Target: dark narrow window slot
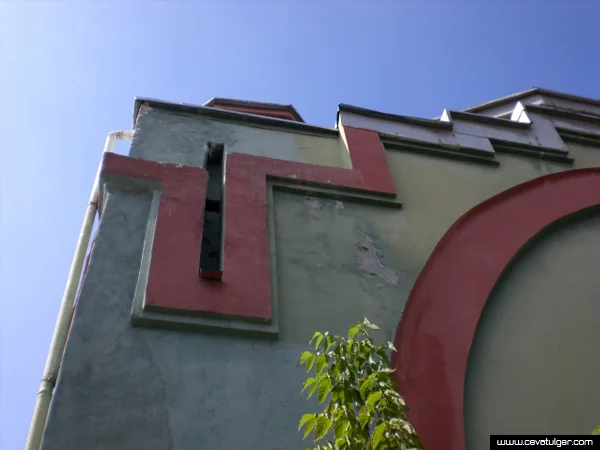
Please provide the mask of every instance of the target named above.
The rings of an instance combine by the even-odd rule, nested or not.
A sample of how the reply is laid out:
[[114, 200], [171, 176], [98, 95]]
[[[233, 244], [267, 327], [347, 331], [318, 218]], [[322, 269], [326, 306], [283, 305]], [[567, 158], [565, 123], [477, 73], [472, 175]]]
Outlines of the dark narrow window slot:
[[223, 213], [224, 189], [224, 172], [225, 152], [223, 143], [209, 142], [206, 146], [205, 162], [204, 167], [208, 173], [208, 181], [204, 211], [204, 219], [200, 260], [200, 278], [209, 280], [220, 281], [222, 276]]

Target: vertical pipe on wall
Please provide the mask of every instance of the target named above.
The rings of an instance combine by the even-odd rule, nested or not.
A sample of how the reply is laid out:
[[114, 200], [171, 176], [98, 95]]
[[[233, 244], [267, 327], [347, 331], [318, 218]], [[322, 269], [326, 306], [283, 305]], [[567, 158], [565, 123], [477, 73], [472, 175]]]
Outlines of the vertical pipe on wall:
[[[44, 371], [37, 397], [29, 432], [24, 450], [38, 450], [41, 443], [54, 388], [58, 375], [68, 334], [72, 310], [80, 279], [83, 265], [98, 207], [100, 188], [101, 163], [100, 162], [88, 204], [85, 213], [72, 262], [54, 330]], [[103, 154], [113, 151], [116, 140], [131, 140], [133, 131], [116, 131], [108, 134], [104, 145]]]

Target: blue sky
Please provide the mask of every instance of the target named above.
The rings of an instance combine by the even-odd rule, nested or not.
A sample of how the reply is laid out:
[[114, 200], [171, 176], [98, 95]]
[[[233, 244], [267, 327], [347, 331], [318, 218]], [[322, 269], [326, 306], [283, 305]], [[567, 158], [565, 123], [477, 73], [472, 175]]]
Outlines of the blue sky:
[[307, 122], [332, 127], [339, 102], [400, 114], [429, 117], [438, 116], [444, 108], [458, 109], [535, 86], [600, 98], [600, 41], [597, 29], [600, 3], [592, 0], [463, 2], [405, 1], [283, 1], [159, 2], [131, 1], [4, 1], [0, 2], [0, 149], [2, 157], [0, 176], [0, 449], [10, 450], [23, 448], [49, 343], [82, 218], [106, 134], [112, 130], [131, 128], [134, 95], [199, 104], [214, 96], [294, 104]]

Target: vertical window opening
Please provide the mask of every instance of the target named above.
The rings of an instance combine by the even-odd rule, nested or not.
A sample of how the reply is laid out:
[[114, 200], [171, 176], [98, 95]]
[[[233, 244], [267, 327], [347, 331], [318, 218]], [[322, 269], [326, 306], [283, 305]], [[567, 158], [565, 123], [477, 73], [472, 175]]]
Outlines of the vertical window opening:
[[213, 142], [207, 142], [204, 167], [208, 173], [208, 181], [204, 211], [204, 219], [200, 260], [200, 278], [215, 281], [221, 281], [223, 269], [222, 258], [223, 240], [224, 184], [225, 151], [223, 143]]

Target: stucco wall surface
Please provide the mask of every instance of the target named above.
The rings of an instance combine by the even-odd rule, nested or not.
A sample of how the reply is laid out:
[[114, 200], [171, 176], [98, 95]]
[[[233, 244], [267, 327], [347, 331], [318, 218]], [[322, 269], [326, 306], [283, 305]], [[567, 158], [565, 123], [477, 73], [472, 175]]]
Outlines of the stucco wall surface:
[[243, 153], [266, 157], [333, 167], [349, 167], [344, 158], [343, 145], [339, 138], [313, 135], [294, 132], [287, 132], [217, 120], [198, 115], [186, 114], [176, 114], [170, 111], [144, 106], [139, 113], [129, 156], [157, 161], [201, 167], [204, 160], [205, 143], [209, 141], [223, 142], [228, 153]]
[[[314, 408], [299, 391], [305, 376], [297, 361], [311, 333], [318, 328], [344, 333], [346, 325], [367, 315], [386, 329], [384, 337], [390, 340], [414, 276], [387, 267], [387, 247], [378, 237], [379, 232], [370, 219], [378, 212], [374, 207], [307, 198], [288, 193], [276, 193], [275, 198], [278, 262], [278, 282], [283, 287], [280, 297], [280, 339], [276, 342], [131, 327], [129, 323], [132, 297], [137, 279], [150, 200], [149, 195], [111, 188], [68, 344], [43, 444], [43, 450], [92, 448], [117, 450], [212, 449], [305, 449], [297, 430], [297, 423], [302, 414]], [[333, 226], [339, 232], [330, 234]]]
[[570, 156], [576, 160], [572, 166], [528, 157], [497, 153], [495, 157], [501, 164], [497, 167], [486, 166], [393, 149], [389, 149], [386, 154], [395, 185], [403, 201], [403, 209], [388, 216], [383, 213], [387, 224], [381, 224], [385, 229], [385, 237], [391, 240], [392, 247], [417, 246], [422, 250], [413, 261], [420, 270], [426, 261], [434, 246], [453, 223], [462, 215], [479, 203], [511, 187], [537, 177], [569, 169], [600, 166], [600, 148], [568, 141]]
[[590, 143], [581, 143], [567, 140], [566, 142], [571, 156], [575, 159], [574, 168], [595, 167], [600, 165], [600, 144], [596, 146]]
[[[111, 187], [69, 339], [43, 445], [44, 450], [84, 449], [245, 449], [250, 450], [306, 448], [297, 431], [299, 417], [312, 408], [299, 392], [304, 376], [297, 360], [312, 332], [323, 329], [342, 334], [348, 325], [366, 316], [383, 328], [378, 338], [392, 340], [410, 290], [435, 245], [454, 221], [476, 204], [512, 186], [541, 175], [571, 168], [565, 165], [498, 153], [499, 167], [490, 167], [389, 149], [387, 159], [404, 207], [400, 210], [275, 191], [272, 208], [276, 249], [280, 335], [276, 341], [131, 327], [130, 315], [150, 205], [150, 194]], [[130, 154], [134, 157], [201, 167], [205, 141], [223, 141], [228, 151], [345, 168], [342, 139], [270, 130], [148, 108], [139, 116]], [[600, 165], [600, 151], [577, 144], [571, 150], [577, 166]], [[494, 323], [478, 345], [495, 345]], [[492, 419], [484, 414], [473, 433], [481, 433]], [[495, 395], [483, 373], [478, 376], [491, 391], [487, 395]], [[485, 411], [483, 403], [473, 405], [473, 411]]]
[[593, 216], [577, 220], [543, 237], [508, 269], [489, 298], [480, 321], [469, 359], [465, 396], [465, 425], [468, 450], [489, 449], [489, 434], [580, 434], [589, 434], [600, 420], [600, 392], [597, 387], [600, 379], [600, 328], [597, 321], [600, 316], [600, 280], [597, 269], [600, 259], [600, 215], [597, 211]]

